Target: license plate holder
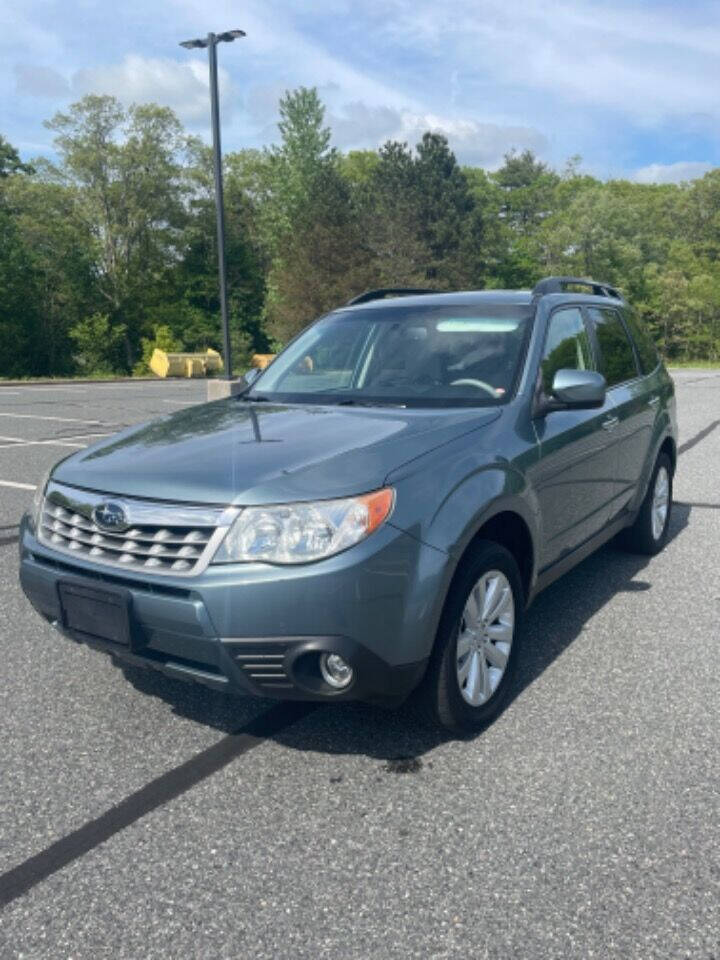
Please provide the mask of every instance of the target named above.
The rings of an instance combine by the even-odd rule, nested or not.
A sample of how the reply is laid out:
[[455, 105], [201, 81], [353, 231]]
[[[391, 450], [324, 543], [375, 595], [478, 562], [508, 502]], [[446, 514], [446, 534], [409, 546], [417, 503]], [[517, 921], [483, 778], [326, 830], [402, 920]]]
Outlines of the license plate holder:
[[74, 581], [59, 581], [58, 588], [63, 628], [79, 638], [96, 639], [132, 648], [131, 611], [131, 596], [130, 591], [120, 588], [91, 587]]

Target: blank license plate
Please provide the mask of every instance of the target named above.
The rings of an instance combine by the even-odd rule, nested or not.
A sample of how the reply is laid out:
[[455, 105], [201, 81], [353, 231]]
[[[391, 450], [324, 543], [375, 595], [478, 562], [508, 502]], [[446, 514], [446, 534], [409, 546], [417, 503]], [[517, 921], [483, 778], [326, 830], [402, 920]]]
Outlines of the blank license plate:
[[58, 587], [63, 616], [63, 625], [67, 630], [96, 638], [126, 645], [130, 645], [129, 596], [127, 592], [86, 587], [77, 583], [60, 582]]

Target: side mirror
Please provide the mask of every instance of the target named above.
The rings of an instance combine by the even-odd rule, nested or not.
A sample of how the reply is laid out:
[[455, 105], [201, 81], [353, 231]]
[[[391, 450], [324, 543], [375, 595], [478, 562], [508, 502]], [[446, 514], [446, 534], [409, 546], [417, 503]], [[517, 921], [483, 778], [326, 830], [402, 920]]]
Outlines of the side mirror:
[[536, 405], [535, 416], [541, 416], [554, 411], [565, 409], [590, 409], [602, 407], [605, 401], [607, 384], [603, 375], [595, 371], [571, 369], [560, 369], [554, 375], [550, 397], [541, 397]]
[[258, 367], [253, 367], [246, 371], [243, 375], [243, 379], [245, 383], [248, 387], [252, 385], [257, 379], [262, 371]]
[[606, 381], [603, 375], [595, 371], [570, 369], [559, 369], [554, 376], [551, 393], [552, 399], [565, 408], [578, 409], [588, 409], [600, 407], [604, 404], [606, 393]]

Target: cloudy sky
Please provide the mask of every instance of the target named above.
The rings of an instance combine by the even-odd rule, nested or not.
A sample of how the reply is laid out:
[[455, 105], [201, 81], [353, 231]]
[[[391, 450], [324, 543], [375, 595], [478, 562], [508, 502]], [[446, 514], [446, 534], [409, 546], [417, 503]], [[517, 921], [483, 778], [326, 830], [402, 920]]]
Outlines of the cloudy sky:
[[647, 183], [694, 178], [720, 162], [720, 0], [606, 0], [364, 0], [350, 3], [345, 0], [121, 0], [0, 0], [0, 132], [28, 157], [52, 151], [51, 136], [41, 122], [87, 92], [114, 94], [127, 103], [154, 101], [172, 106], [190, 130], [207, 137], [208, 111], [207, 64], [204, 51], [186, 52], [177, 41], [235, 27], [247, 30], [248, 38], [220, 47], [224, 149], [270, 144], [276, 137], [276, 104], [283, 90], [301, 85], [319, 87], [338, 148], [374, 147], [390, 137], [415, 142], [426, 128], [445, 132], [461, 162], [497, 167], [507, 149], [528, 147], [558, 168], [574, 153], [583, 156], [583, 169], [602, 177], [627, 176]]

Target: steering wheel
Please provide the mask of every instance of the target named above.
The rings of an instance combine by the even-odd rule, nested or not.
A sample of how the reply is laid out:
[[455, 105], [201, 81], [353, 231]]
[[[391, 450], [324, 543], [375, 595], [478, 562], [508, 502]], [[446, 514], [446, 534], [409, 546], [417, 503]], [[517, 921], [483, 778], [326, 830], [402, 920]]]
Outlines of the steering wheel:
[[470, 378], [463, 378], [451, 382], [449, 386], [474, 386], [489, 392], [496, 399], [498, 395], [496, 389], [485, 382], [478, 379]]

